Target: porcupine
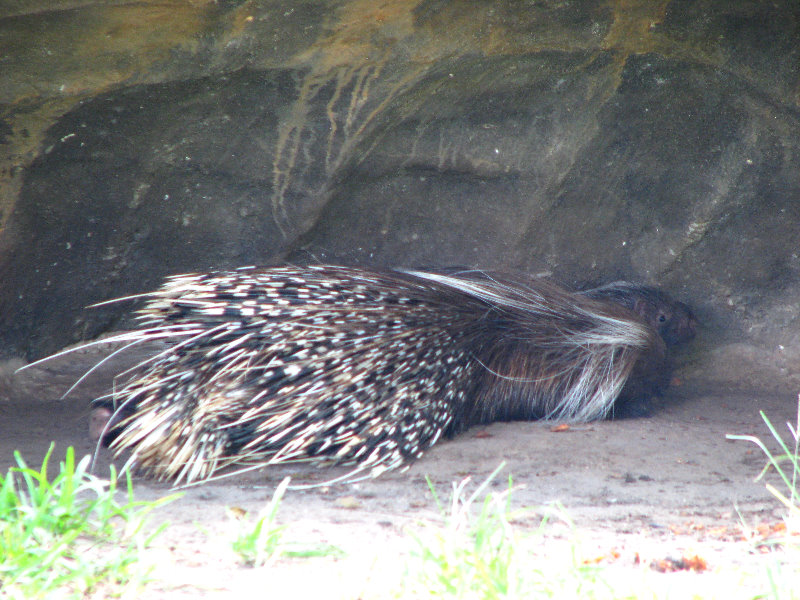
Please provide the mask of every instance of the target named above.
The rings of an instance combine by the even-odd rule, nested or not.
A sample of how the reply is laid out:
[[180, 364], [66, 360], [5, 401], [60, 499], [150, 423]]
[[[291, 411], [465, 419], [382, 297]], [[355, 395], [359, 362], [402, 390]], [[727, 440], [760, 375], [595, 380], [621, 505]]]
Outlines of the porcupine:
[[545, 281], [523, 287], [487, 276], [473, 277], [414, 271], [382, 271], [318, 265], [190, 274], [171, 277], [137, 314], [143, 327], [125, 340], [170, 339], [172, 345], [130, 371], [127, 381], [110, 397], [96, 401], [97, 410], [114, 412], [98, 435], [117, 453], [130, 449], [130, 464], [149, 475], [179, 483], [207, 479], [224, 466], [251, 462], [259, 466], [299, 460], [354, 466], [348, 477], [375, 476], [389, 469], [406, 466], [443, 436], [451, 436], [473, 425], [503, 420], [552, 419], [567, 421], [588, 421], [606, 417], [618, 406], [661, 391], [669, 381], [666, 341], [627, 304], [650, 288], [629, 287], [619, 297], [599, 292], [572, 293]]

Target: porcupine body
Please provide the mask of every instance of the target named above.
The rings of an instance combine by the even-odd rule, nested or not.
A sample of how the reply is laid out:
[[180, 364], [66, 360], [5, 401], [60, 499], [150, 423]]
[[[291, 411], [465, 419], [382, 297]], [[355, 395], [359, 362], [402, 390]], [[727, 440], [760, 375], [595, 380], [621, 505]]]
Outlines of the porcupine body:
[[533, 286], [512, 285], [487, 277], [461, 277], [438, 273], [377, 271], [328, 266], [251, 269], [170, 277], [138, 314], [143, 326], [136, 339], [171, 339], [167, 349], [134, 369], [112, 398], [115, 412], [109, 437], [113, 451], [131, 450], [131, 464], [156, 477], [182, 482], [204, 479], [231, 463], [266, 465], [299, 460], [355, 466], [352, 474], [372, 475], [409, 464], [437, 441], [479, 423], [523, 419], [593, 420], [609, 416], [616, 403], [628, 401], [626, 382], [635, 381], [633, 396], [660, 391], [668, 381], [665, 344], [655, 330], [622, 303], [571, 293], [544, 281]]

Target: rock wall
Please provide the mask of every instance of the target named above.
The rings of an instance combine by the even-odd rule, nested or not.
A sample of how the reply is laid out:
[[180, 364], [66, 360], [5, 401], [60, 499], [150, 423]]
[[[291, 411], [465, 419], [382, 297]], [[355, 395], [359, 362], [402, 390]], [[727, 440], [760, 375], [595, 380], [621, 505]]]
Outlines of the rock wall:
[[0, 354], [35, 358], [119, 325], [131, 305], [122, 303], [87, 310], [91, 303], [153, 289], [164, 275], [183, 271], [293, 261], [415, 267], [461, 265], [548, 275], [574, 287], [624, 278], [659, 285], [695, 307], [703, 325], [699, 339], [683, 360], [682, 378], [697, 384], [794, 390], [800, 386], [800, 4], [795, 1], [755, 2], [660, 0], [589, 2], [368, 1], [84, 2], [12, 2], [0, 18], [0, 36], [7, 46], [0, 79]]

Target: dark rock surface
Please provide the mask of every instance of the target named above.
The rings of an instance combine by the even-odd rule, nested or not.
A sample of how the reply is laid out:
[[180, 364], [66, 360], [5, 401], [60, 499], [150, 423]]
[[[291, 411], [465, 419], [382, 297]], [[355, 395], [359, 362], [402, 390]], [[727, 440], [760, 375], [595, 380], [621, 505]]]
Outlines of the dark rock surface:
[[193, 6], [185, 3], [47, 2], [15, 3], [0, 20], [0, 39], [5, 45], [0, 74], [0, 354], [36, 358], [120, 324], [127, 302], [86, 310], [94, 302], [149, 290], [170, 272], [292, 261], [438, 267], [456, 264], [550, 275], [569, 285], [596, 284], [622, 278], [660, 285], [696, 308], [704, 327], [681, 372], [684, 379], [708, 384], [792, 390], [800, 384], [800, 10], [798, 2], [646, 1], [640, 3], [575, 1], [521, 6], [514, 2], [398, 1], [382, 3], [351, 2], [224, 2]]

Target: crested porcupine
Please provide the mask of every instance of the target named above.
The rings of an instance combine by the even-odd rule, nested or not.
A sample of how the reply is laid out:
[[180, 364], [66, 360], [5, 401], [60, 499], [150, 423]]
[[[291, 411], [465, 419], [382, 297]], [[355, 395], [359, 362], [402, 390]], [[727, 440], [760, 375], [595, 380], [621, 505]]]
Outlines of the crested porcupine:
[[[525, 286], [484, 275], [476, 277], [414, 271], [382, 271], [320, 265], [188, 274], [169, 278], [137, 314], [143, 328], [121, 337], [129, 341], [170, 340], [166, 349], [131, 370], [125, 382], [109, 397], [96, 401], [96, 410], [105, 411], [95, 432], [117, 453], [130, 449], [130, 464], [151, 475], [179, 483], [205, 479], [234, 462], [265, 465], [298, 460], [354, 466], [351, 477], [364, 472], [370, 476], [409, 464], [443, 436], [451, 436], [475, 424], [504, 420], [543, 419], [586, 421], [607, 417], [615, 408], [660, 392], [670, 381], [666, 343], [676, 343], [674, 334], [662, 338], [636, 307], [637, 298], [651, 299], [650, 288], [629, 286], [616, 295], [598, 290], [574, 294], [545, 281]], [[683, 339], [695, 326], [687, 311]], [[678, 306], [665, 296], [652, 296], [660, 302]]]

